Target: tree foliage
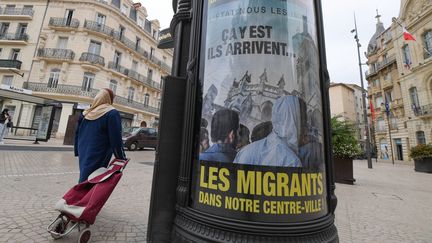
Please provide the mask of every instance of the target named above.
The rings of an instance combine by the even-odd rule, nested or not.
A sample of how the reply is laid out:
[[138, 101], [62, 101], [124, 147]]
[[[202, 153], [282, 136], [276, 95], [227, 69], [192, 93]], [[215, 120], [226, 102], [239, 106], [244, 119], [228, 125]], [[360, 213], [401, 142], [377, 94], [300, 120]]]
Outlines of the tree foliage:
[[360, 154], [361, 151], [358, 142], [355, 137], [355, 129], [353, 124], [347, 121], [342, 121], [338, 119], [340, 117], [334, 117], [331, 119], [332, 133], [332, 145], [333, 153], [334, 157], [339, 158], [352, 158]]

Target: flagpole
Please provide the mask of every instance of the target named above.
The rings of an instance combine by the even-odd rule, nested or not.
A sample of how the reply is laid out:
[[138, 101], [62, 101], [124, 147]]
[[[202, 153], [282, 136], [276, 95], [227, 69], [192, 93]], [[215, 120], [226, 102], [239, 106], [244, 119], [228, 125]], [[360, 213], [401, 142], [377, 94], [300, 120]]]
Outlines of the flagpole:
[[358, 57], [359, 65], [360, 77], [362, 93], [363, 113], [364, 117], [364, 123], [366, 135], [366, 139], [365, 143], [367, 160], [369, 170], [370, 169], [372, 169], [372, 163], [370, 149], [371, 149], [370, 144], [370, 138], [369, 127], [366, 108], [366, 92], [364, 88], [362, 65], [360, 53], [360, 49], [361, 45], [359, 42], [357, 26], [355, 13], [354, 12], [354, 17], [355, 29], [350, 32], [353, 33], [355, 32], [355, 38], [357, 45]]
[[[392, 20], [394, 23], [398, 24], [401, 28], [405, 29], [405, 27], [400, 23], [399, 22], [397, 19], [398, 18], [393, 17]], [[427, 47], [422, 46], [422, 49], [427, 52], [431, 57], [432, 55], [432, 53], [427, 49], [425, 48]], [[414, 49], [415, 51], [415, 48]]]

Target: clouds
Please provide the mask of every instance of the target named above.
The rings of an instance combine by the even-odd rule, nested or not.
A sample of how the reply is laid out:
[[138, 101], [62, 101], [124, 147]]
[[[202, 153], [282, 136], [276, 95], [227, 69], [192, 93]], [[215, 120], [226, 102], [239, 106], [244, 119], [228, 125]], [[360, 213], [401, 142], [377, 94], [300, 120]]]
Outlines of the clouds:
[[[326, 48], [328, 67], [332, 82], [343, 82], [360, 84], [356, 44], [353, 35], [350, 31], [354, 28], [354, 23], [353, 16], [355, 11], [356, 15], [360, 42], [362, 46], [361, 51], [362, 63], [367, 62], [363, 53], [367, 50], [367, 46], [375, 31], [376, 25], [376, 9], [378, 9], [385, 27], [389, 27], [391, 23], [391, 18], [399, 16], [400, 1], [394, 0], [326, 0], [322, 1], [324, 18], [324, 23], [326, 39]], [[141, 0], [141, 2], [147, 9], [149, 15], [149, 19], [159, 19], [162, 29], [169, 27], [170, 22], [173, 15], [172, 6], [172, 0]], [[364, 71], [368, 68], [364, 67]]]

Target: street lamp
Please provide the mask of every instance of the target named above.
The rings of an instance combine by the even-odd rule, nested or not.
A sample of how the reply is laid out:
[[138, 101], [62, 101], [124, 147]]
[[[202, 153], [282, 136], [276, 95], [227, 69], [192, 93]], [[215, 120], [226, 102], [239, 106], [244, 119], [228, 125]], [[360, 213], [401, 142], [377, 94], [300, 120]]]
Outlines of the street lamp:
[[321, 0], [255, 0], [173, 0], [174, 16], [170, 28], [173, 40], [174, 53], [172, 75], [165, 78], [160, 120], [159, 143], [154, 169], [147, 238], [151, 242], [338, 242], [338, 234], [334, 222], [337, 199], [334, 193], [335, 188], [333, 174], [330, 119], [329, 80], [326, 64]]
[[363, 65], [361, 61], [360, 50], [361, 45], [359, 42], [356, 20], [355, 16], [354, 15], [355, 29], [351, 30], [351, 33], [355, 33], [354, 39], [356, 40], [358, 53], [358, 58], [360, 74], [361, 87], [362, 91], [362, 96], [363, 110], [364, 120], [366, 135], [366, 153], [368, 165], [368, 169], [372, 169], [372, 164], [370, 148], [371, 149], [370, 143], [370, 139], [369, 126], [367, 117], [366, 98], [366, 92], [364, 88], [362, 65]]

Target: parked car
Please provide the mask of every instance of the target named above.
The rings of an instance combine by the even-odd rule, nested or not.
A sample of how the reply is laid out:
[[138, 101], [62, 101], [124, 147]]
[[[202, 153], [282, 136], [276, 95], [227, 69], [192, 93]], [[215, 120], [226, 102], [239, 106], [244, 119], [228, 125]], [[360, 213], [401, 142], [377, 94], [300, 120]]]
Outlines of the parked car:
[[148, 147], [156, 149], [157, 148], [158, 140], [158, 134], [156, 129], [154, 128], [138, 127], [128, 127], [123, 130], [123, 145], [129, 149], [127, 150], [134, 151], [138, 149], [142, 149]]

